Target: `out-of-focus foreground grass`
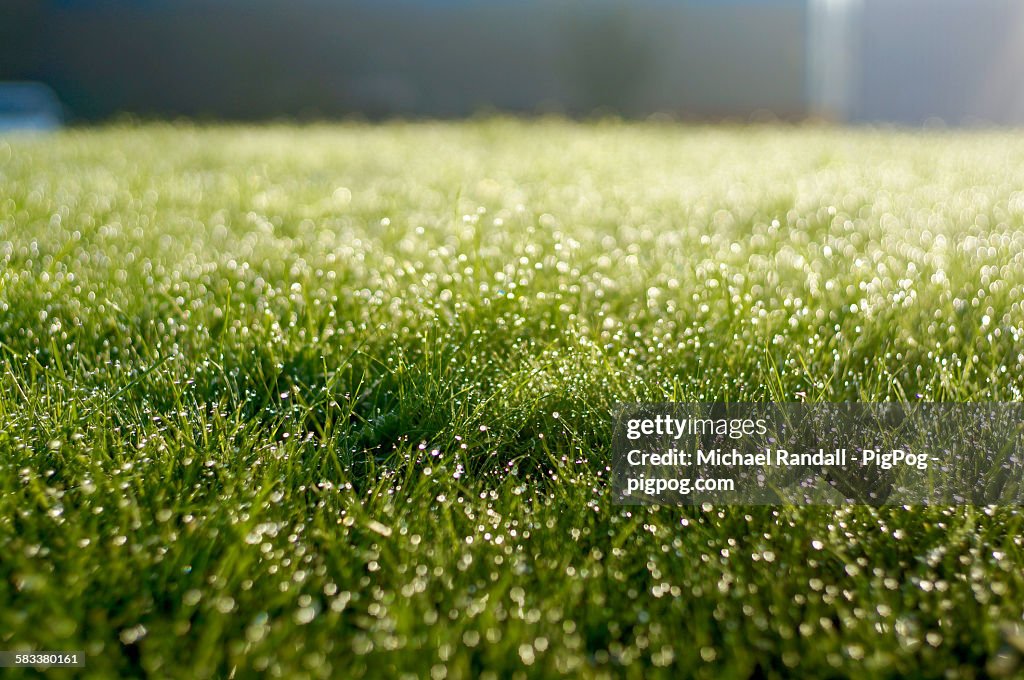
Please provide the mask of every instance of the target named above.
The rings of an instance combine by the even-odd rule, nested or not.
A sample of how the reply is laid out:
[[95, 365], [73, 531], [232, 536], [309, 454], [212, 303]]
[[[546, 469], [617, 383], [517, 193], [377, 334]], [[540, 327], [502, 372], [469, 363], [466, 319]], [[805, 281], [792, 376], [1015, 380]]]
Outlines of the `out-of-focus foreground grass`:
[[1021, 400], [1024, 350], [1024, 139], [1007, 133], [915, 133], [784, 128], [496, 122], [245, 128], [117, 127], [0, 140], [0, 649], [84, 649], [87, 675], [349, 677], [521, 675], [760, 677], [848, 675], [966, 677], [1021, 673], [1024, 522], [1017, 508], [613, 507], [606, 491], [612, 408], [617, 401]]

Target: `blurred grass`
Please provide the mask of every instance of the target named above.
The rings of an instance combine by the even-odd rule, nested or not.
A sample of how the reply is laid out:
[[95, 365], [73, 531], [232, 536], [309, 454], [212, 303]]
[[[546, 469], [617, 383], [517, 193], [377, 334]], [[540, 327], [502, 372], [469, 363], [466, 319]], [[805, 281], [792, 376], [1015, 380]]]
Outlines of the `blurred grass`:
[[1024, 328], [1024, 140], [1010, 132], [919, 133], [779, 127], [723, 128], [493, 120], [476, 122], [294, 127], [112, 127], [0, 141], [0, 649], [85, 649], [88, 676], [224, 677], [553, 676], [821, 677], [974, 677], [1018, 674], [1024, 591], [1021, 514], [1017, 508], [615, 508], [605, 495], [612, 406], [617, 401], [1021, 400]]

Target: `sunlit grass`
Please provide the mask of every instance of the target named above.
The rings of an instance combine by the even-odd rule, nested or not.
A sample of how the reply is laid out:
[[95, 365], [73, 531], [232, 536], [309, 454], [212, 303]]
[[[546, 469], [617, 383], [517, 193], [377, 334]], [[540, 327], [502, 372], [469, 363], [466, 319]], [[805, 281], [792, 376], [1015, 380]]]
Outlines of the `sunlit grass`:
[[241, 128], [119, 127], [0, 142], [0, 648], [85, 649], [92, 675], [345, 677], [554, 675], [747, 677], [876, 673], [896, 677], [1019, 673], [1024, 587], [1021, 513], [1015, 508], [615, 508], [606, 494], [612, 408], [617, 401], [1021, 400], [1024, 349], [1024, 139], [1009, 133], [928, 133], [488, 121], [463, 124]]

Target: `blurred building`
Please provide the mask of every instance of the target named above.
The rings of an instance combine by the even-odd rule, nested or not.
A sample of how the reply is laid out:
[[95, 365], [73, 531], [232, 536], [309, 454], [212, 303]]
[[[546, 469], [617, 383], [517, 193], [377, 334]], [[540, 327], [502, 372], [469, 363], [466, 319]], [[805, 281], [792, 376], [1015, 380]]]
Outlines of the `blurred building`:
[[0, 79], [38, 80], [55, 88], [73, 118], [90, 120], [126, 112], [142, 115], [243, 119], [344, 116], [464, 116], [483, 111], [590, 113], [600, 111], [639, 117], [660, 112], [693, 119], [803, 118], [817, 116], [840, 120], [918, 123], [937, 117], [950, 122], [1024, 123], [1022, 42], [1016, 39], [1024, 17], [1024, 3], [1011, 0], [294, 0], [1, 0], [0, 5]]

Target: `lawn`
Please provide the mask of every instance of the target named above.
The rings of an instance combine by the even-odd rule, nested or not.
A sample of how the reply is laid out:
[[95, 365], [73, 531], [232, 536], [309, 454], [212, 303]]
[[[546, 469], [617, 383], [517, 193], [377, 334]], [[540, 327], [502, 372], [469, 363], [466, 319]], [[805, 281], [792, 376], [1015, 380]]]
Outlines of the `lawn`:
[[613, 407], [619, 401], [1021, 401], [1024, 356], [1024, 137], [1011, 133], [498, 121], [265, 127], [115, 126], [0, 139], [0, 649], [84, 650], [88, 666], [51, 676], [252, 677], [690, 677], [980, 677], [1024, 674], [1024, 516], [1017, 507], [617, 507], [607, 493]]

